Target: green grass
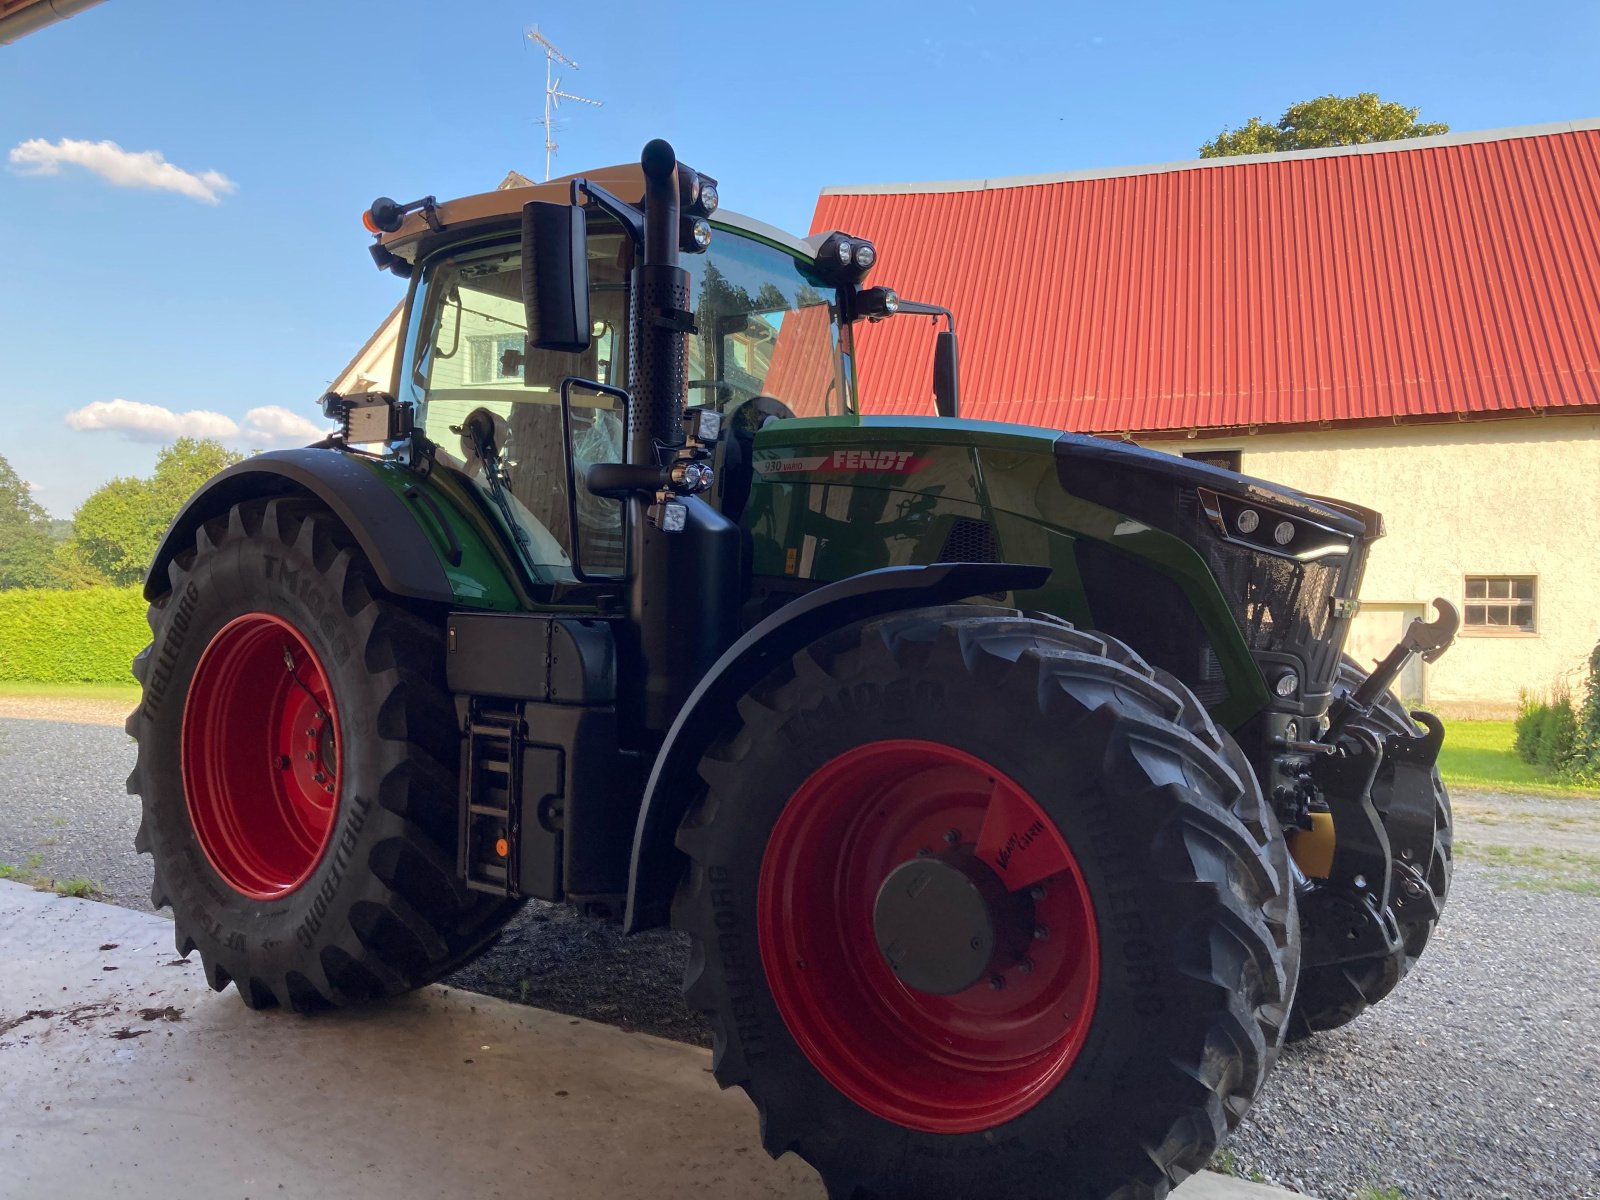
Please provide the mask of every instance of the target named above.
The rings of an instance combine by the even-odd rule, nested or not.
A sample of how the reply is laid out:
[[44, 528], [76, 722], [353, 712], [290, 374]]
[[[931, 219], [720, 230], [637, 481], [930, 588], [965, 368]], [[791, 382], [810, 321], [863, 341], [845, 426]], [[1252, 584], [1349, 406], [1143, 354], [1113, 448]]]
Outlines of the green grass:
[[59, 895], [83, 899], [97, 899], [103, 894], [102, 890], [91, 881], [84, 879], [56, 880], [40, 872], [39, 868], [43, 862], [43, 855], [33, 854], [20, 866], [0, 863], [0, 880], [7, 880], [24, 884], [41, 891], [51, 891]]
[[1399, 1187], [1393, 1186], [1369, 1186], [1361, 1188], [1356, 1194], [1356, 1200], [1407, 1200], [1407, 1193]]
[[57, 697], [123, 701], [132, 706], [136, 704], [140, 695], [140, 687], [136, 684], [60, 684], [0, 681], [0, 696], [25, 697]]
[[1240, 1169], [1234, 1153], [1226, 1147], [1219, 1147], [1214, 1153], [1208, 1164], [1208, 1170], [1236, 1178], [1245, 1178], [1257, 1182], [1264, 1182], [1265, 1178], [1259, 1171], [1253, 1169], [1247, 1173]]
[[1508, 871], [1507, 882], [1520, 889], [1538, 892], [1564, 891], [1589, 896], [1600, 896], [1600, 855], [1577, 850], [1537, 846], [1484, 845], [1468, 840], [1457, 840], [1456, 849], [1461, 856], [1482, 861]]
[[1592, 796], [1595, 790], [1553, 781], [1547, 772], [1518, 758], [1512, 748], [1515, 738], [1514, 724], [1509, 721], [1447, 721], [1444, 745], [1439, 758], [1440, 773], [1446, 784], [1452, 787], [1473, 788], [1549, 796]]

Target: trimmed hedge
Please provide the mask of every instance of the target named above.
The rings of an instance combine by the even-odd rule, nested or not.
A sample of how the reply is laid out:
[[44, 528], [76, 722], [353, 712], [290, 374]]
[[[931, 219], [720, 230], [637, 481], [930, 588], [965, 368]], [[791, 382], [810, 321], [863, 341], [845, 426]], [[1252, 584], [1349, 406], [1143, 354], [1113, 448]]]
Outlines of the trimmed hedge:
[[1561, 697], [1548, 704], [1524, 698], [1516, 720], [1514, 750], [1523, 761], [1555, 771], [1565, 768], [1573, 754], [1576, 732], [1576, 717], [1569, 698]]
[[1572, 766], [1568, 773], [1582, 782], [1600, 782], [1600, 645], [1598, 643], [1588, 659], [1589, 671], [1585, 687], [1585, 694], [1575, 715], [1576, 723]]
[[99, 587], [76, 590], [19, 589], [0, 591], [0, 682], [132, 684], [130, 660], [150, 639], [145, 617], [146, 605], [139, 587], [128, 587]]
[[1526, 762], [1548, 769], [1558, 778], [1571, 782], [1587, 783], [1600, 781], [1600, 645], [1596, 645], [1588, 660], [1588, 673], [1581, 698], [1576, 706], [1567, 695], [1559, 695], [1549, 704], [1524, 696], [1516, 721], [1515, 753]]

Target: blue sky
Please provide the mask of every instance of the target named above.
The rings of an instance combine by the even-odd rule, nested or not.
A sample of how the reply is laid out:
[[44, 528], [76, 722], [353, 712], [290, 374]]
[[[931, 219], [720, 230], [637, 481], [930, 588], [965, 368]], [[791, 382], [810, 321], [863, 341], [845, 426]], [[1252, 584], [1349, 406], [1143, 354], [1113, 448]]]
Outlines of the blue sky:
[[[1461, 131], [1600, 116], [1600, 7], [1590, 3], [1245, 4], [1079, 3], [543, 4], [505, 0], [280, 0], [267, 6], [196, 0], [112, 0], [0, 50], [0, 449], [54, 515], [67, 516], [105, 478], [148, 471], [172, 414], [203, 413], [188, 428], [236, 433], [237, 445], [267, 445], [316, 415], [314, 401], [400, 295], [398, 281], [372, 269], [358, 215], [375, 194], [454, 196], [493, 188], [509, 168], [541, 174], [543, 60], [522, 38], [534, 23], [583, 66], [563, 83], [606, 104], [601, 110], [569, 106], [556, 173], [629, 160], [651, 136], [670, 138], [683, 158], [720, 178], [725, 205], [803, 233], [822, 185], [1016, 174], [1185, 159], [1218, 130], [1318, 94], [1377, 90]], [[92, 147], [103, 140], [171, 163], [166, 189], [117, 186], [85, 165], [159, 176], [154, 159], [128, 161]]]

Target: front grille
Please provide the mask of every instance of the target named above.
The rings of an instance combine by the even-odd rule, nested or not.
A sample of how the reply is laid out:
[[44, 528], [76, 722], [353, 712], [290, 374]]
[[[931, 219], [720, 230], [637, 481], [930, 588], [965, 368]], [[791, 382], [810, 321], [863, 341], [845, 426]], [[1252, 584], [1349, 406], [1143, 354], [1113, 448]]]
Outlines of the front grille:
[[1201, 511], [1193, 491], [1186, 491], [1179, 505], [1185, 538], [1201, 550], [1251, 650], [1296, 655], [1303, 663], [1303, 690], [1308, 694], [1327, 693], [1336, 674], [1349, 619], [1333, 617], [1333, 598], [1352, 595], [1360, 577], [1362, 547], [1355, 542], [1349, 554], [1308, 561], [1277, 556], [1224, 540]]
[[1248, 644], [1255, 650], [1300, 654], [1305, 664], [1307, 686], [1310, 691], [1321, 692], [1332, 679], [1343, 638], [1342, 630], [1332, 638], [1331, 600], [1338, 595], [1342, 570], [1325, 562], [1301, 563], [1215, 540], [1207, 548], [1207, 558]]

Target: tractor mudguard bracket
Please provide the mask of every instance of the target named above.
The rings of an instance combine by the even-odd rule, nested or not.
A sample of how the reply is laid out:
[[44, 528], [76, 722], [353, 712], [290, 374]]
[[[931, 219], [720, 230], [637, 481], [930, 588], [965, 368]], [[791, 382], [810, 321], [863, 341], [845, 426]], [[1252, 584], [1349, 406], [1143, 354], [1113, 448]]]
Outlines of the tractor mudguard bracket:
[[1018, 564], [938, 563], [929, 565], [892, 567], [868, 572], [808, 592], [755, 625], [722, 654], [686, 700], [667, 733], [646, 787], [635, 828], [630, 867], [625, 932], [631, 933], [665, 924], [683, 858], [674, 845], [676, 829], [693, 798], [693, 786], [686, 787], [706, 746], [726, 726], [738, 697], [765, 676], [773, 667], [825, 633], [850, 623], [906, 609], [959, 601], [970, 597], [1036, 589], [1048, 580], [1050, 567]]

